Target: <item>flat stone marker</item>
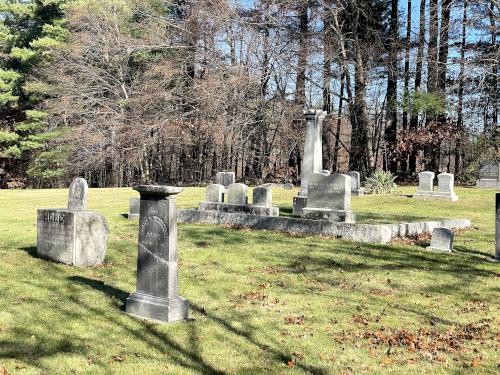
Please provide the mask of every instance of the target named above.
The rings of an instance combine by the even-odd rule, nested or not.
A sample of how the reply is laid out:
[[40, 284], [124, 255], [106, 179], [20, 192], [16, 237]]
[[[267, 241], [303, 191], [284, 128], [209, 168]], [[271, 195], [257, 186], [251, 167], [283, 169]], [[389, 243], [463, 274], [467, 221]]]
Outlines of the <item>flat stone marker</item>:
[[351, 210], [351, 178], [343, 174], [335, 173], [329, 176], [321, 174], [314, 174], [310, 176], [308, 190], [307, 205], [303, 210], [303, 217], [313, 219], [323, 219], [331, 221], [339, 221], [354, 222], [354, 214]]
[[226, 190], [223, 185], [219, 184], [212, 184], [208, 186], [207, 185], [206, 194], [206, 201], [209, 202], [214, 202], [218, 203], [223, 202], [223, 195]]
[[346, 174], [351, 177], [351, 195], [358, 196], [364, 195], [364, 190], [361, 186], [361, 176], [359, 172], [355, 171], [350, 171]]
[[492, 161], [487, 161], [483, 163], [482, 162], [479, 173], [479, 178], [476, 183], [477, 188], [489, 188], [500, 189], [500, 162]]
[[500, 193], [496, 193], [496, 244], [496, 252], [495, 259], [499, 261], [500, 261]]
[[129, 201], [129, 210], [128, 219], [132, 219], [131, 220], [135, 219], [139, 219], [140, 211], [140, 198], [130, 198]]
[[444, 252], [453, 252], [453, 247], [454, 233], [452, 230], [444, 228], [435, 228], [432, 233], [431, 244], [426, 249], [431, 251]]
[[249, 187], [244, 184], [240, 183], [234, 183], [229, 186], [227, 193], [227, 203], [231, 204], [242, 205], [246, 205], [248, 202], [247, 193], [248, 195], [248, 188]]
[[88, 185], [85, 179], [81, 178], [75, 178], [72, 182], [69, 188], [68, 205], [68, 210], [83, 211], [87, 210], [87, 203]]
[[72, 181], [69, 191], [68, 209], [37, 209], [37, 253], [39, 257], [79, 267], [87, 267], [99, 265], [104, 262], [109, 234], [108, 224], [104, 216], [97, 212], [86, 211], [88, 185], [84, 179], [79, 178]]
[[255, 206], [272, 207], [272, 189], [264, 187], [258, 187], [253, 189], [253, 200], [252, 204]]
[[183, 190], [178, 187], [147, 185], [140, 185], [133, 188], [141, 194], [137, 270], [137, 284], [136, 291], [127, 298], [125, 312], [130, 315], [159, 322], [172, 322], [188, 319], [188, 302], [178, 295], [177, 231], [175, 196]]

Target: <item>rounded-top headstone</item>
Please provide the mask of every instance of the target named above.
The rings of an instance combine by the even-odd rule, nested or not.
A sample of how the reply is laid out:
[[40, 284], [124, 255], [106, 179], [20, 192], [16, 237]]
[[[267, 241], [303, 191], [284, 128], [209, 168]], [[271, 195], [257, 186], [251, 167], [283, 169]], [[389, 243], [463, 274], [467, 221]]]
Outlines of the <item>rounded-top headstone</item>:
[[69, 188], [68, 205], [68, 210], [81, 211], [85, 211], [87, 208], [87, 203], [88, 185], [85, 179], [81, 178], [75, 178], [72, 182]]

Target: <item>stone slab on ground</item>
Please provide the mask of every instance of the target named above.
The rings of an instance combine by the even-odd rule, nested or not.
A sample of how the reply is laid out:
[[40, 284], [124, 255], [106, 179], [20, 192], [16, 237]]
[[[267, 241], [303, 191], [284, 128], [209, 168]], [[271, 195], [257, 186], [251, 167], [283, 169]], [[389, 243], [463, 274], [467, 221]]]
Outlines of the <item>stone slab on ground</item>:
[[199, 202], [199, 210], [204, 210], [219, 211], [229, 213], [243, 213], [256, 215], [271, 216], [279, 216], [279, 207], [273, 206], [269, 207], [250, 205], [239, 205], [226, 203], [206, 202]]
[[386, 243], [399, 237], [413, 236], [424, 233], [430, 233], [435, 228], [441, 227], [451, 229], [460, 229], [469, 227], [472, 223], [467, 219], [450, 219], [410, 222], [398, 224], [366, 224], [336, 223], [325, 221], [294, 218], [261, 216], [236, 213], [227, 213], [216, 211], [203, 211], [191, 209], [189, 210], [179, 210], [177, 220], [181, 223], [226, 225], [243, 228], [277, 231], [281, 232], [344, 238], [350, 240], [367, 243]]
[[88, 211], [78, 211], [63, 209], [37, 209], [37, 253], [39, 257], [44, 258], [79, 267], [89, 267], [99, 265], [104, 262], [109, 234], [108, 224], [104, 216], [99, 213]]

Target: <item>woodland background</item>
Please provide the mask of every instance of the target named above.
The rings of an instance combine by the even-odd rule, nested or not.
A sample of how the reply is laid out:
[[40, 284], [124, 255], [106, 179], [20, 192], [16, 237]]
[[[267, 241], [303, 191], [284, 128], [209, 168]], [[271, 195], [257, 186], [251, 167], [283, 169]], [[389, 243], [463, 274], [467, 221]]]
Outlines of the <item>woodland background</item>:
[[147, 0], [0, 0], [0, 188], [64, 186], [74, 175], [84, 176], [92, 186], [128, 186], [135, 183], [201, 183], [213, 179], [217, 170], [235, 170], [239, 180], [257, 183], [267, 181], [294, 182], [298, 181], [304, 138], [303, 108], [316, 107], [329, 112], [324, 128], [324, 169], [335, 171], [359, 170], [365, 177], [377, 169], [390, 170], [402, 181], [412, 179], [421, 170], [455, 173], [457, 180], [465, 185], [475, 179], [480, 162], [487, 159], [500, 160], [499, 99], [499, 43], [500, 5], [498, 0], [342, 0], [249, 0], [177, 1]]

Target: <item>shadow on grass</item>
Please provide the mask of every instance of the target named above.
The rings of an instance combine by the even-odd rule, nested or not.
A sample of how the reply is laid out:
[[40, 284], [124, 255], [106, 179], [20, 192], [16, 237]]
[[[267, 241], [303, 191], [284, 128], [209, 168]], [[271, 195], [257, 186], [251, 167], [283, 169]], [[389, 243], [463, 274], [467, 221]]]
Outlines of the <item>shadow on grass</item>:
[[35, 246], [28, 246], [26, 247], [22, 247], [19, 249], [24, 251], [31, 256], [35, 258], [39, 258], [37, 254], [37, 247]]
[[[120, 325], [138, 338], [145, 341], [156, 348], [161, 351], [164, 345], [175, 351], [180, 357], [173, 359], [178, 362], [182, 363], [181, 356], [186, 357], [190, 359], [192, 363], [183, 363], [185, 367], [201, 371], [204, 374], [225, 374], [225, 372], [216, 369], [204, 361], [200, 353], [199, 342], [201, 339], [196, 330], [196, 326], [193, 322], [176, 323], [186, 325], [190, 331], [189, 348], [184, 348], [158, 329], [161, 325], [151, 323], [145, 320], [129, 317], [134, 323], [138, 322], [141, 326], [141, 330], [133, 330], [117, 320], [116, 324]], [[249, 326], [244, 318], [238, 320], [244, 328], [237, 328], [232, 324], [213, 313], [206, 311], [203, 307], [198, 305], [194, 301], [189, 301], [190, 309], [209, 319], [214, 323], [222, 327], [230, 333], [244, 340], [260, 349], [265, 348], [268, 354], [272, 354], [275, 360], [286, 363], [290, 360], [290, 355], [279, 350], [279, 343], [274, 343], [276, 347], [272, 347], [267, 343], [262, 343], [253, 337], [253, 328]], [[101, 281], [78, 276], [73, 276], [68, 279], [79, 284], [85, 285], [105, 294], [111, 298], [116, 298], [124, 302], [129, 293], [106, 284]], [[324, 369], [299, 363], [295, 365], [301, 368], [305, 371], [319, 375], [328, 374]], [[155, 345], [154, 340], [159, 340], [162, 345]], [[247, 368], [244, 373], [252, 373]], [[257, 370], [263, 371], [262, 367]], [[107, 319], [113, 319], [111, 316]]]

